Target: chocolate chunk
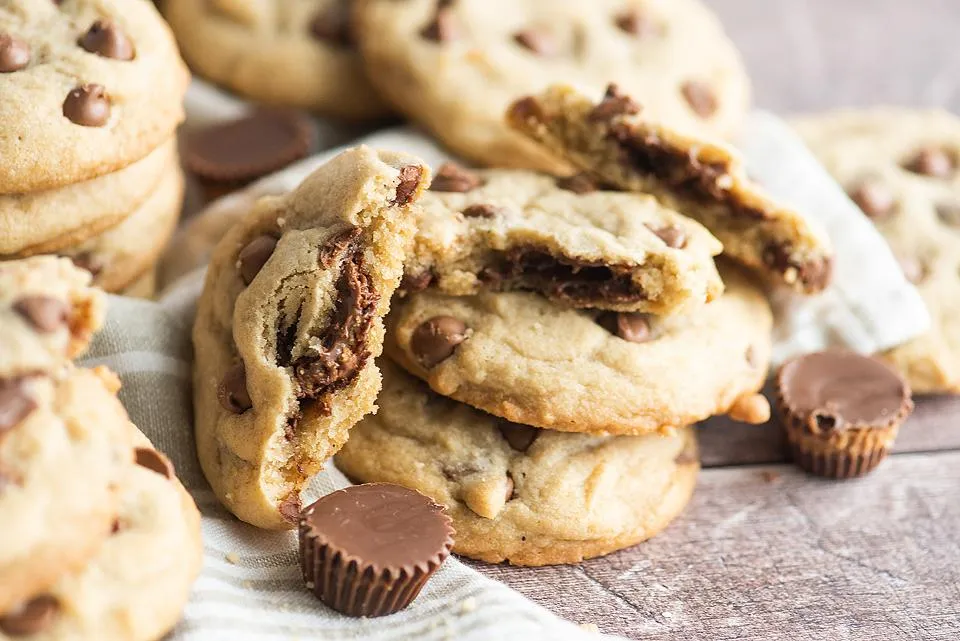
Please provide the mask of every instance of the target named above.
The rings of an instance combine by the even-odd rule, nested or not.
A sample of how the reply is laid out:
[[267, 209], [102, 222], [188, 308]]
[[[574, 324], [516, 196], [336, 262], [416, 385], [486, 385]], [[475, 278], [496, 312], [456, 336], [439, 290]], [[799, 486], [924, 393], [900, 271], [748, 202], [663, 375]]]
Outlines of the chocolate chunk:
[[806, 430], [814, 434], [824, 434], [834, 431], [857, 428], [864, 429], [888, 427], [895, 420], [902, 419], [912, 407], [909, 388], [899, 374], [878, 360], [842, 350], [831, 350], [802, 356], [786, 363], [777, 376], [777, 388], [787, 420], [803, 424]]
[[354, 486], [329, 494], [306, 508], [299, 520], [301, 567], [306, 586], [326, 605], [349, 616], [375, 617], [394, 613], [408, 606], [416, 597], [429, 578], [449, 555], [453, 542], [452, 523], [441, 506], [415, 491], [395, 485], [378, 483]]
[[37, 408], [37, 403], [30, 395], [27, 389], [23, 377], [13, 379], [0, 379], [0, 434], [15, 427]]
[[599, 188], [595, 181], [586, 173], [579, 173], [571, 176], [558, 178], [556, 183], [559, 188], [576, 193], [581, 195], [597, 191]]
[[75, 124], [88, 127], [102, 127], [109, 121], [111, 109], [110, 101], [103, 86], [96, 84], [85, 84], [74, 89], [69, 92], [63, 104], [63, 115]]
[[134, 451], [136, 464], [155, 472], [170, 480], [176, 477], [173, 465], [169, 459], [161, 453], [152, 448], [146, 447], [136, 447]]
[[614, 20], [617, 27], [626, 33], [635, 36], [643, 36], [660, 34], [662, 30], [653, 21], [642, 15], [638, 9], [629, 9], [618, 14]]
[[832, 261], [828, 259], [811, 259], [807, 261], [797, 261], [792, 255], [793, 251], [792, 246], [787, 243], [769, 245], [764, 251], [762, 257], [764, 264], [779, 273], [785, 273], [790, 270], [796, 271], [798, 280], [812, 290], [817, 291], [824, 289], [829, 283], [832, 273]]
[[925, 279], [927, 275], [927, 269], [921, 259], [917, 257], [898, 254], [896, 258], [906, 279], [916, 285], [922, 283]]
[[528, 96], [515, 101], [508, 109], [508, 116], [509, 120], [542, 122], [546, 120], [546, 115], [541, 104], [535, 97]]
[[399, 183], [396, 189], [395, 196], [393, 200], [393, 204], [402, 206], [408, 204], [412, 199], [412, 197], [418, 186], [422, 177], [423, 171], [422, 167], [415, 165], [407, 165], [400, 169]]
[[432, 20], [420, 30], [420, 35], [425, 39], [440, 43], [456, 40], [460, 34], [459, 25], [451, 7], [452, 3], [440, 0], [436, 12]]
[[254, 239], [243, 248], [238, 255], [239, 271], [243, 281], [247, 286], [252, 282], [272, 255], [276, 248], [279, 239], [268, 235], [261, 235]]
[[548, 57], [557, 54], [557, 46], [555, 40], [547, 33], [541, 30], [533, 29], [525, 29], [518, 32], [514, 35], [515, 42], [534, 53], [540, 56]]
[[128, 61], [133, 59], [135, 54], [132, 42], [117, 24], [109, 20], [97, 20], [78, 41], [78, 45], [88, 52], [107, 58]]
[[31, 53], [29, 45], [24, 41], [10, 34], [0, 33], [0, 73], [10, 73], [18, 71], [25, 68], [29, 63], [31, 59]]
[[960, 203], [956, 202], [951, 203], [942, 203], [936, 206], [936, 210], [939, 220], [946, 225], [953, 227], [960, 227]]
[[591, 111], [588, 116], [588, 120], [599, 121], [610, 120], [619, 116], [640, 114], [641, 106], [630, 97], [622, 93], [616, 84], [610, 84], [607, 89], [603, 98]]
[[687, 242], [687, 236], [683, 229], [675, 226], [668, 226], [656, 228], [648, 225], [647, 227], [665, 243], [669, 247], [675, 249], [681, 249], [685, 247]]
[[333, 45], [343, 47], [351, 47], [354, 43], [350, 20], [351, 9], [349, 0], [338, 0], [326, 8], [319, 11], [314, 17], [310, 24], [310, 33], [317, 40]]
[[202, 180], [239, 187], [280, 169], [304, 157], [309, 153], [314, 135], [314, 128], [308, 117], [296, 111], [284, 109], [260, 108], [251, 115], [229, 122], [216, 124], [193, 132], [184, 139], [182, 150], [184, 166]]
[[430, 286], [434, 278], [433, 274], [429, 271], [425, 271], [415, 275], [409, 274], [405, 274], [399, 287], [399, 291], [404, 295], [425, 290]]
[[98, 276], [106, 266], [104, 260], [100, 257], [91, 252], [86, 251], [69, 257], [75, 266], [81, 269], [88, 271], [94, 277]]
[[716, 95], [712, 88], [706, 83], [699, 81], [687, 81], [681, 88], [682, 93], [687, 102], [696, 114], [703, 118], [707, 118], [713, 115], [717, 110], [719, 106]]
[[949, 152], [941, 148], [927, 147], [918, 151], [915, 156], [910, 159], [904, 164], [904, 168], [914, 173], [937, 178], [946, 178], [953, 174], [956, 167], [955, 160]]
[[278, 510], [283, 517], [291, 523], [296, 523], [300, 520], [302, 504], [299, 494], [295, 493], [291, 493], [284, 498], [278, 505]]
[[51, 333], [68, 325], [70, 309], [66, 304], [55, 298], [39, 295], [22, 297], [13, 305], [13, 309], [28, 322], [40, 333]]
[[540, 434], [540, 430], [524, 425], [504, 422], [499, 424], [498, 428], [503, 438], [507, 441], [511, 448], [519, 452], [526, 452], [537, 438]]
[[228, 411], [237, 414], [241, 414], [252, 407], [252, 402], [248, 392], [244, 364], [241, 362], [229, 370], [225, 375], [218, 388], [218, 399], [222, 407]]
[[865, 215], [874, 220], [881, 220], [889, 218], [895, 210], [896, 200], [891, 190], [883, 183], [874, 180], [863, 182], [849, 193], [849, 197], [858, 205]]
[[475, 204], [467, 207], [461, 212], [465, 217], [472, 218], [494, 218], [500, 210], [499, 207], [489, 204]]
[[410, 346], [414, 356], [425, 368], [431, 368], [451, 357], [457, 348], [467, 337], [467, 325], [460, 320], [451, 316], [436, 316], [420, 324], [414, 332], [411, 338]]
[[60, 608], [58, 601], [53, 597], [44, 595], [35, 598], [13, 609], [0, 617], [0, 631], [12, 637], [24, 637], [40, 633], [51, 626]]
[[483, 183], [479, 176], [474, 172], [470, 171], [455, 163], [451, 162], [446, 162], [441, 165], [436, 174], [430, 187], [431, 191], [444, 192], [465, 193], [481, 186]]
[[650, 325], [650, 316], [642, 313], [616, 312], [608, 312], [603, 314], [597, 319], [598, 323], [612, 334], [626, 341], [636, 343], [643, 343], [653, 339], [653, 335]]

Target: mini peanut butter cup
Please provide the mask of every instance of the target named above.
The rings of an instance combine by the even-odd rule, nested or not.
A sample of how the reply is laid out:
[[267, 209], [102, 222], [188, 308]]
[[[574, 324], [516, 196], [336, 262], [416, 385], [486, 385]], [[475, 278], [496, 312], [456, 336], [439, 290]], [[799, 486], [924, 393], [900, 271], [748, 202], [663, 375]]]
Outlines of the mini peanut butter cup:
[[366, 617], [382, 616], [402, 610], [414, 600], [430, 577], [449, 555], [454, 540], [451, 521], [441, 506], [416, 491], [388, 483], [374, 483], [349, 487], [325, 496], [302, 511], [299, 523], [301, 568], [306, 586], [326, 605], [349, 616]]
[[854, 478], [870, 472], [883, 460], [892, 447], [900, 426], [913, 409], [910, 388], [901, 376], [879, 360], [843, 350], [829, 350], [797, 357], [782, 366], [777, 377], [777, 403], [795, 463], [811, 474], [836, 479]]

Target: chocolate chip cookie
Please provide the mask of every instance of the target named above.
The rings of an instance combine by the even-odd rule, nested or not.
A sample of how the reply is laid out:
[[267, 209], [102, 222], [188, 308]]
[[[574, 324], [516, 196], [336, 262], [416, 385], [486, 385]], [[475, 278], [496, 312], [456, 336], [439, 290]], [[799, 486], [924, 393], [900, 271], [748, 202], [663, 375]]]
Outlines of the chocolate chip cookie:
[[358, 42], [373, 84], [398, 108], [461, 156], [488, 166], [562, 170], [567, 165], [504, 126], [503, 111], [515, 99], [553, 82], [568, 81], [599, 93], [610, 82], [616, 82], [643, 101], [650, 115], [686, 130], [726, 137], [738, 128], [749, 104], [749, 83], [741, 59], [713, 14], [699, 0], [672, 0], [666, 3], [643, 0], [445, 0], [356, 0]]
[[90, 179], [130, 165], [168, 141], [183, 117], [182, 102], [189, 78], [168, 28], [151, 3], [120, 0], [68, 0], [53, 2], [31, 0], [9, 0], [0, 5], [0, 121], [4, 124], [0, 144], [0, 158], [4, 158], [4, 169], [0, 176], [0, 194], [47, 190]]
[[388, 321], [386, 353], [437, 392], [514, 422], [562, 431], [619, 434], [645, 434], [688, 425], [712, 415], [730, 412], [757, 422], [765, 421], [770, 411], [745, 411], [760, 406], [756, 393], [765, 382], [771, 347], [771, 310], [761, 291], [744, 275], [731, 268], [721, 272], [727, 287], [724, 295], [694, 312], [661, 317], [635, 313], [597, 312], [561, 308], [536, 295], [525, 293], [486, 293], [471, 297], [449, 297], [429, 289], [396, 302]]
[[421, 200], [418, 228], [411, 257], [406, 262], [405, 291], [432, 287], [450, 295], [469, 295], [484, 291], [534, 291], [564, 306], [662, 314], [700, 305], [720, 295], [723, 287], [712, 258], [721, 251], [720, 243], [698, 224], [659, 205], [653, 197], [602, 191], [584, 181], [574, 184], [547, 175], [521, 170], [471, 171], [449, 163], [439, 169], [429, 192]]
[[422, 492], [445, 506], [455, 525], [454, 552], [493, 563], [504, 561], [519, 565], [574, 563], [633, 545], [658, 534], [683, 510], [693, 491], [699, 467], [694, 429], [685, 426], [669, 436], [594, 436], [543, 430], [508, 422], [438, 395], [394, 365], [381, 361], [384, 383], [377, 414], [365, 418], [351, 431], [350, 439], [336, 457], [338, 467], [354, 480], [395, 482]]
[[283, 197], [266, 197], [220, 241], [211, 261], [194, 328], [196, 437], [200, 462], [218, 498], [239, 518], [257, 526], [277, 529], [294, 527], [299, 517], [301, 487], [345, 441], [350, 427], [373, 409], [381, 378], [373, 360], [382, 351], [383, 318], [402, 275], [402, 259], [410, 244], [414, 223], [410, 207], [429, 183], [429, 171], [416, 157], [376, 152], [362, 146], [340, 154], [305, 180], [296, 190]]
[[512, 104], [506, 116], [512, 127], [553, 153], [601, 181], [620, 189], [653, 194], [664, 204], [703, 223], [723, 244], [725, 254], [773, 281], [784, 283], [806, 293], [817, 293], [829, 284], [833, 256], [827, 236], [819, 227], [790, 208], [774, 201], [747, 177], [739, 157], [728, 146], [684, 134], [654, 119], [655, 115], [637, 101], [622, 88], [612, 84], [597, 103], [569, 86], [555, 85], [539, 95], [523, 98]]
[[351, 120], [365, 120], [386, 115], [388, 110], [366, 79], [355, 44], [350, 15], [352, 0], [167, 0], [163, 7], [164, 14], [175, 31], [185, 58], [200, 75], [233, 91], [262, 103], [308, 109], [322, 115]]
[[907, 278], [917, 286], [933, 319], [931, 331], [879, 356], [903, 372], [915, 393], [960, 392], [960, 120], [944, 111], [879, 108], [871, 110], [839, 111], [796, 120], [795, 126], [822, 162], [887, 239]]

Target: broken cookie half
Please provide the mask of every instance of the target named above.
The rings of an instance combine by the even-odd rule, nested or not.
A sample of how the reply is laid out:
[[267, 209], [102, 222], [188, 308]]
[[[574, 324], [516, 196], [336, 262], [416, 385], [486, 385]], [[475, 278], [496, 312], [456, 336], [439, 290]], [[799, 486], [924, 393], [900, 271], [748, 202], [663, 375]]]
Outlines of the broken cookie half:
[[726, 145], [690, 137], [643, 117], [640, 105], [611, 85], [598, 104], [570, 87], [557, 84], [539, 95], [522, 98], [509, 107], [506, 118], [511, 126], [596, 179], [622, 190], [655, 195], [663, 204], [701, 222], [723, 243], [724, 253], [772, 281], [784, 283], [804, 293], [817, 293], [829, 284], [832, 267], [832, 251], [825, 232], [797, 212], [773, 200], [748, 178], [739, 157]]
[[194, 326], [196, 439], [200, 464], [219, 499], [239, 518], [258, 527], [281, 529], [294, 528], [300, 511], [300, 490], [345, 441], [349, 429], [374, 407], [381, 376], [373, 361], [382, 352], [383, 318], [402, 275], [402, 263], [415, 227], [411, 207], [429, 183], [429, 170], [418, 158], [359, 147], [336, 156], [286, 196], [265, 198], [222, 239], [213, 255]]
[[405, 293], [431, 288], [457, 297], [488, 291], [532, 291], [566, 307], [663, 314], [699, 306], [721, 295], [723, 287], [712, 258], [722, 250], [720, 243], [700, 224], [665, 208], [651, 196], [602, 190], [587, 178], [575, 182], [525, 170], [470, 170], [448, 163], [440, 167], [430, 191], [422, 198], [413, 250], [406, 264]]

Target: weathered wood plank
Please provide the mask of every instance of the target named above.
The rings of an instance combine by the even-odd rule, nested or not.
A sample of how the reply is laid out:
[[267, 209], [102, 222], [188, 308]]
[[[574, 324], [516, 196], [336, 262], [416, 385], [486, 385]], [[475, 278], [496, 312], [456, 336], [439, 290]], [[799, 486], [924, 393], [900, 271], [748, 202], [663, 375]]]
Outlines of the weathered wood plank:
[[956, 641], [960, 634], [960, 452], [932, 454], [905, 454], [889, 459], [870, 477], [841, 483], [815, 480], [787, 465], [704, 470], [695, 497], [685, 514], [658, 538], [629, 550], [574, 566], [535, 569], [477, 565], [482, 572], [513, 587], [572, 621], [595, 624], [602, 630], [636, 639], [796, 641], [890, 641], [902, 639]]

